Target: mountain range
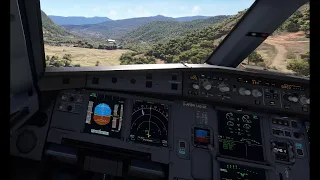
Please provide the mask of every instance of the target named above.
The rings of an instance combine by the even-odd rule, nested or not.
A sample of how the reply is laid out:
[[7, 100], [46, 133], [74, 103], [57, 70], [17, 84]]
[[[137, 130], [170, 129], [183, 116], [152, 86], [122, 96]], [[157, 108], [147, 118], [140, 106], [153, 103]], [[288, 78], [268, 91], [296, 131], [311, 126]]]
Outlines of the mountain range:
[[[107, 39], [109, 38], [118, 40], [122, 38], [123, 36], [131, 31], [136, 29], [143, 25], [154, 22], [161, 21], [166, 23], [170, 25], [169, 30], [172, 24], [177, 25], [181, 28], [176, 29], [179, 30], [185, 28], [189, 29], [189, 27], [192, 29], [201, 27], [215, 23], [229, 16], [219, 16], [211, 17], [203, 19], [205, 16], [185, 17], [175, 18], [158, 15], [159, 16], [143, 17], [126, 19], [120, 20], [108, 21], [101, 23], [96, 24], [76, 25], [61, 25], [68, 31], [83, 37], [89, 37], [99, 39]], [[168, 31], [162, 25], [163, 31]], [[191, 20], [198, 17], [199, 19], [195, 20]], [[172, 22], [168, 23], [167, 22]]]
[[[92, 17], [74, 16], [64, 16], [48, 15], [48, 16], [52, 21], [58, 25], [76, 25], [95, 24], [102, 23], [108, 21], [113, 21], [113, 20], [107, 17], [97, 17], [99, 16]], [[172, 20], [175, 20], [181, 22], [193, 21], [194, 20], [207, 19], [211, 17], [212, 16], [185, 16], [187, 17], [182, 17], [172, 18]]]
[[106, 17], [89, 17], [75, 16], [71, 16], [67, 17], [61, 16], [49, 15], [48, 17], [55, 23], [58, 25], [76, 25], [91, 24], [95, 24], [104, 22], [108, 21], [112, 21], [113, 20]]

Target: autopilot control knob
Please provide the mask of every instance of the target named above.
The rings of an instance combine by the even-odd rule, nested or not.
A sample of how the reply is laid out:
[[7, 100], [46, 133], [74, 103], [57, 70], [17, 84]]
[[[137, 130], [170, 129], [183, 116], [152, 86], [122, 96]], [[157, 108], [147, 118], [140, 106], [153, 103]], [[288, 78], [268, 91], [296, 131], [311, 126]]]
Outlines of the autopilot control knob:
[[259, 90], [255, 89], [253, 90], [252, 91], [252, 95], [255, 97], [261, 97], [262, 95], [262, 94]]
[[246, 89], [242, 87], [240, 89], [239, 87], [239, 91], [238, 89], [240, 95], [244, 96], [245, 95], [245, 91]]
[[202, 85], [204, 89], [209, 90], [212, 88], [212, 85], [209, 81], [205, 81]]
[[192, 85], [193, 89], [199, 90], [198, 89], [200, 88], [198, 84], [194, 84]]
[[251, 95], [251, 91], [250, 90], [246, 90], [244, 91], [245, 95]]
[[290, 96], [289, 95], [288, 100], [295, 103], [298, 102], [299, 99], [295, 96]]
[[310, 99], [304, 96], [301, 96], [300, 99], [300, 103], [303, 105], [309, 105], [310, 103]]
[[220, 84], [218, 87], [220, 92], [229, 92], [230, 91], [230, 87], [226, 84]]

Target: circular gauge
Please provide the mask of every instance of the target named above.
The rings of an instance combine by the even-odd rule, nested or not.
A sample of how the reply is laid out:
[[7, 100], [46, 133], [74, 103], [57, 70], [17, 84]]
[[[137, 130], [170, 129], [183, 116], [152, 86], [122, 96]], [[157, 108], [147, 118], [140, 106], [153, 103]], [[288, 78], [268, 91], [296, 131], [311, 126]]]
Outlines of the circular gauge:
[[162, 146], [167, 146], [168, 126], [168, 106], [163, 104], [147, 102], [143, 101], [135, 101], [132, 114], [132, 118], [130, 134], [130, 140], [150, 144]]

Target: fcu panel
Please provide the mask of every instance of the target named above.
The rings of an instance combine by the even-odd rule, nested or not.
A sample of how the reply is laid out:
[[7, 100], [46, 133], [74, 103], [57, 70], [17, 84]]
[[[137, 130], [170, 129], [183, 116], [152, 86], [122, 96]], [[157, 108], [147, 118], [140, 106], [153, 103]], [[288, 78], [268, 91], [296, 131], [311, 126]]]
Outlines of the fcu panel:
[[247, 75], [239, 75], [223, 73], [205, 72], [195, 72], [193, 73], [185, 73], [184, 80], [184, 87], [183, 92], [184, 96], [196, 98], [223, 102], [228, 103], [232, 103], [240, 105], [252, 106], [270, 110], [276, 110], [284, 112], [297, 113], [307, 115], [309, 114], [309, 106], [310, 102], [309, 93], [309, 88], [307, 83], [297, 83], [286, 81], [256, 77], [254, 78]]

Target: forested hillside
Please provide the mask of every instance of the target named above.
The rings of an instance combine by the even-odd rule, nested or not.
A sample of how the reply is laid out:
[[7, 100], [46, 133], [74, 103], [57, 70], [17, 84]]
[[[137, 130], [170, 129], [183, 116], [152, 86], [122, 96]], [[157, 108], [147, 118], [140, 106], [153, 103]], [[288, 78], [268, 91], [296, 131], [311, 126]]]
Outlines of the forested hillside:
[[160, 41], [163, 41], [183, 34], [189, 31], [195, 30], [200, 28], [222, 22], [224, 20], [228, 18], [230, 16], [224, 16], [226, 15], [221, 16], [217, 16], [206, 19], [201, 19], [190, 21], [185, 22], [169, 21], [155, 21], [145, 24], [134, 30], [130, 32], [129, 32], [120, 39], [126, 43], [132, 43], [137, 42], [135, 43], [143, 42], [152, 43]]
[[199, 63], [203, 63], [207, 58], [214, 50], [216, 48], [215, 41], [229, 33], [231, 29], [245, 12], [247, 10], [244, 10], [235, 15], [230, 17], [226, 19], [222, 22], [211, 26], [204, 27], [200, 29], [185, 33], [183, 36], [179, 36], [171, 39], [165, 43], [161, 42], [154, 44], [150, 50], [124, 54], [120, 59], [122, 64], [137, 64], [148, 63], [149, 59], [151, 64], [156, 59], [162, 60], [166, 63], [176, 63], [180, 62]]
[[78, 37], [71, 33], [67, 31], [63, 28], [57, 25], [42, 11], [41, 12], [42, 23], [43, 33], [45, 43], [61, 42], [70, 41], [74, 41], [78, 40], [79, 37]]

